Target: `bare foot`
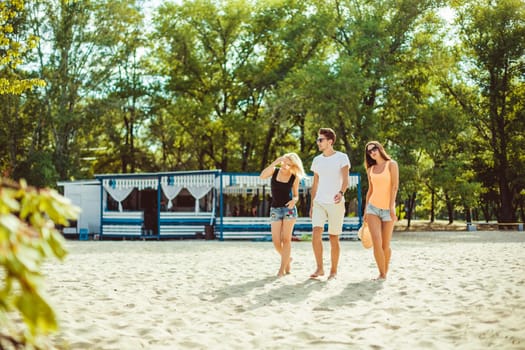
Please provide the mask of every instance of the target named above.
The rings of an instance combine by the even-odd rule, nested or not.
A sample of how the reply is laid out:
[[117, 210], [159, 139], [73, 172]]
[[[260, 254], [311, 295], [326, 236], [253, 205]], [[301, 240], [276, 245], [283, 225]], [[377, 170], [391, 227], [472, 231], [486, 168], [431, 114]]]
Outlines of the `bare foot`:
[[329, 278], [328, 276], [328, 280], [336, 279], [337, 274], [335, 273], [330, 273]]
[[320, 276], [324, 276], [324, 270], [320, 269], [316, 270], [312, 275], [311, 273], [310, 278], [314, 279], [320, 277]]
[[288, 264], [286, 268], [286, 274], [290, 274], [291, 268], [291, 264], [293, 260], [293, 259], [294, 258], [290, 257]]
[[280, 271], [279, 271], [277, 275], [277, 277], [279, 277], [280, 278], [285, 276], [285, 273]]
[[373, 279], [375, 281], [382, 281], [386, 280], [386, 276], [383, 276], [379, 275], [378, 277]]

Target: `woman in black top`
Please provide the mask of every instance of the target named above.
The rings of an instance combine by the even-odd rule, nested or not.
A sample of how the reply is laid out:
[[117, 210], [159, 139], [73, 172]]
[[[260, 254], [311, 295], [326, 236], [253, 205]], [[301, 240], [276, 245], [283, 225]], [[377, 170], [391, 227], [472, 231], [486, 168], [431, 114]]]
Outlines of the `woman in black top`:
[[[264, 179], [271, 177], [271, 184], [272, 200], [270, 212], [272, 240], [276, 250], [281, 256], [281, 264], [277, 275], [281, 277], [290, 272], [291, 254], [291, 240], [293, 229], [297, 216], [297, 209], [295, 205], [299, 198], [298, 191], [300, 179], [305, 175], [301, 159], [296, 153], [288, 153], [283, 156], [278, 158], [260, 173], [260, 177]], [[280, 167], [275, 166], [280, 165]]]

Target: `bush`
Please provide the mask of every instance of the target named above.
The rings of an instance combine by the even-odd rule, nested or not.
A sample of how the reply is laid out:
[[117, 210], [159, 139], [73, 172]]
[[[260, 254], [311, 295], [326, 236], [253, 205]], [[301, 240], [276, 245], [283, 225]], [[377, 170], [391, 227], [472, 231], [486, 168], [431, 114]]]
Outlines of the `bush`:
[[13, 172], [12, 177], [16, 180], [24, 178], [30, 185], [38, 187], [45, 187], [56, 183], [59, 178], [58, 173], [53, 163], [52, 156], [51, 154], [45, 151], [36, 151], [30, 153], [26, 159], [18, 163]]

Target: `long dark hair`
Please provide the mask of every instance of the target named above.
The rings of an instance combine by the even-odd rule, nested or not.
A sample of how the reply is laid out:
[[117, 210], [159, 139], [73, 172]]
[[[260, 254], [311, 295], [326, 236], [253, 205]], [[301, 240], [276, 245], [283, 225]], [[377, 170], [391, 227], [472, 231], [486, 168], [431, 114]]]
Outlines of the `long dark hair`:
[[373, 145], [378, 148], [379, 152], [384, 160], [391, 160], [391, 158], [386, 152], [384, 148], [379, 142], [375, 141], [371, 141], [366, 144], [365, 149], [365, 159], [364, 164], [366, 169], [368, 170], [368, 168], [376, 164], [377, 162], [373, 159], [370, 156], [367, 151], [369, 146]]

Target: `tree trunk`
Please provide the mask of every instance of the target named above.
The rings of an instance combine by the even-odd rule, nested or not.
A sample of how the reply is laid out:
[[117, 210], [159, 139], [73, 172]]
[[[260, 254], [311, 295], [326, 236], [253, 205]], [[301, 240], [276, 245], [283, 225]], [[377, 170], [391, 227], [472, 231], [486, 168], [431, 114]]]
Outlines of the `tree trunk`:
[[[223, 147], [222, 151], [220, 164], [218, 164], [218, 168], [221, 169], [223, 170], [221, 171], [229, 171], [228, 168], [228, 152], [227, 147]], [[222, 132], [222, 139], [225, 140], [228, 138], [227, 132], [224, 129]]]
[[449, 222], [447, 223], [452, 224], [454, 220], [454, 206], [451, 199], [450, 198], [446, 192], [445, 195], [445, 199], [447, 210]]
[[127, 112], [123, 111], [124, 115], [125, 135], [124, 148], [121, 148], [121, 172], [123, 173], [127, 173], [128, 164], [129, 160], [128, 158], [128, 154], [130, 139], [130, 122], [125, 114]]
[[305, 139], [305, 116], [302, 114], [298, 116], [297, 121], [298, 119], [297, 123], [300, 129], [300, 154], [304, 154], [305, 152], [305, 148], [306, 144]]
[[430, 223], [434, 223], [435, 219], [435, 191], [433, 187], [431, 190], [431, 202], [430, 219]]
[[472, 222], [471, 209], [471, 208], [467, 206], [463, 207], [465, 208], [465, 219], [467, 223], [471, 223]]
[[508, 185], [507, 176], [505, 175], [503, 169], [500, 173], [499, 182], [500, 198], [500, 202], [501, 206], [499, 212], [499, 222], [511, 222], [515, 221], [514, 218], [514, 213], [512, 207], [512, 195]]
[[416, 196], [416, 192], [413, 192], [409, 197], [407, 203], [407, 231], [410, 227], [410, 226], [412, 218], [412, 214], [415, 207]]
[[[134, 122], [136, 117], [135, 115], [136, 111], [134, 105], [131, 109], [130, 114], [130, 128], [129, 130], [130, 134], [129, 157], [130, 169], [131, 173], [135, 173], [136, 168], [135, 164], [136, 164], [135, 150], [134, 145]], [[132, 103], [135, 104], [135, 102]], [[134, 97], [133, 100], [134, 102]]]
[[246, 172], [248, 169], [248, 163], [250, 155], [252, 151], [252, 145], [250, 142], [246, 142], [243, 146], [243, 151], [242, 149], [243, 157], [241, 165], [241, 171]]
[[272, 122], [271, 122], [265, 141], [261, 159], [260, 169], [262, 170], [263, 169], [268, 165], [269, 161], [269, 153], [271, 142], [274, 137], [276, 132], [276, 128], [274, 123]]
[[484, 218], [486, 223], [488, 223], [490, 219], [490, 211], [488, 202], [484, 202], [486, 203], [482, 203], [481, 206], [480, 206], [483, 213]]
[[507, 134], [505, 129], [506, 103], [505, 98], [507, 90], [507, 84], [503, 83], [507, 80], [506, 74], [500, 77], [496, 71], [490, 71], [490, 88], [489, 97], [490, 105], [489, 110], [491, 121], [491, 129], [493, 150], [494, 168], [499, 180], [500, 209], [498, 215], [498, 222], [514, 222], [514, 213], [512, 209], [512, 193], [509, 187], [508, 174], [509, 167], [508, 156], [508, 147]]

